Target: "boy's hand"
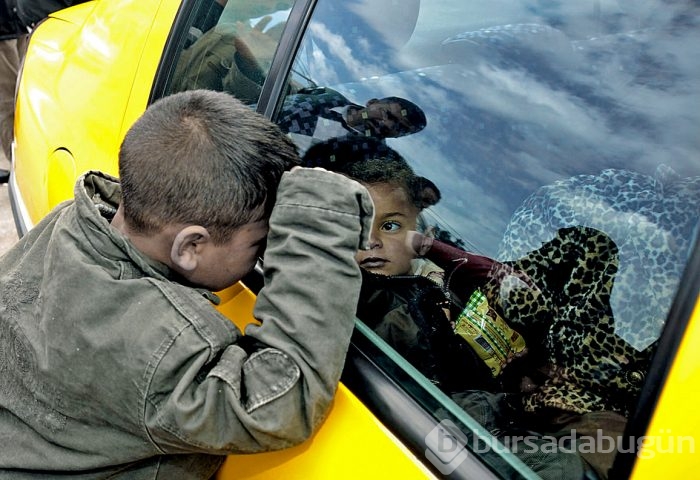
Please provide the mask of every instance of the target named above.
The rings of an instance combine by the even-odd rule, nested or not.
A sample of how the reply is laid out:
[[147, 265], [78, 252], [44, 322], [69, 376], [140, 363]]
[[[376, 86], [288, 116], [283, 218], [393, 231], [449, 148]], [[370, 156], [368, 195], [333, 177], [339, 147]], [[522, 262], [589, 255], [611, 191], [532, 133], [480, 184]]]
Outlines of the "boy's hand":
[[324, 169], [320, 167], [307, 167], [295, 166], [289, 172], [290, 175], [309, 175], [309, 176], [318, 180], [325, 179], [337, 183], [339, 188], [348, 190], [355, 193], [358, 205], [358, 212], [361, 226], [359, 248], [364, 249], [369, 249], [369, 238], [374, 216], [374, 205], [370, 195], [366, 188], [358, 182], [344, 175]]

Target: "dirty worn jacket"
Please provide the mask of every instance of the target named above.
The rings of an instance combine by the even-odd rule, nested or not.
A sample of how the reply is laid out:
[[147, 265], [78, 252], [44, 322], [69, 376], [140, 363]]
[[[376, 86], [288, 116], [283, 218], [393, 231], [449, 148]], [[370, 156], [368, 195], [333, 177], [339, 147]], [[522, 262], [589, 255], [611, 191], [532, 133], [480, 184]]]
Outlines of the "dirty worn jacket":
[[372, 204], [364, 187], [340, 176], [312, 169], [283, 175], [272, 219], [264, 263], [264, 283], [253, 313], [263, 324], [247, 326], [245, 336], [212, 306], [213, 294], [176, 283], [167, 268], [146, 258], [108, 223], [121, 195], [117, 181], [105, 175], [92, 172], [78, 180], [73, 201], [58, 207], [0, 260], [0, 478], [81, 478], [170, 479], [209, 478], [228, 452], [256, 452], [287, 447], [305, 440], [324, 419], [337, 386], [353, 325], [362, 276], [353, 256], [368, 232]]

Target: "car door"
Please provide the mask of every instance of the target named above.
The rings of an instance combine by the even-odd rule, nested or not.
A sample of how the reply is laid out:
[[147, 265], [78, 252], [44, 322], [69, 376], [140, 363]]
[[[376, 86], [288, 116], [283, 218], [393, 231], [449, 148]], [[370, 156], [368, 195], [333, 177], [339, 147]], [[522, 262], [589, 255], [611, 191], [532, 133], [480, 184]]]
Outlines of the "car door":
[[[373, 267], [388, 260], [377, 240], [358, 313], [357, 326], [338, 398], [326, 424], [310, 442], [290, 451], [229, 459], [219, 477], [390, 478], [446, 477], [451, 478], [648, 478], [670, 466], [680, 472], [695, 470], [694, 438], [699, 416], [688, 402], [698, 390], [698, 368], [691, 352], [697, 347], [698, 235], [700, 195], [699, 125], [700, 58], [695, 52], [700, 12], [695, 2], [658, 0], [561, 2], [460, 0], [251, 2], [229, 0], [223, 8], [210, 1], [183, 2], [152, 92], [152, 99], [191, 87], [225, 90], [269, 117], [296, 142], [305, 165], [336, 168], [373, 186], [380, 173], [352, 170], [347, 164], [373, 156], [398, 158], [410, 178], [438, 193], [420, 206], [410, 228], [427, 238], [408, 269], [397, 275], [373, 275]], [[230, 313], [249, 312], [258, 281], [254, 275], [231, 298]], [[389, 231], [402, 228], [394, 218], [378, 226]]]

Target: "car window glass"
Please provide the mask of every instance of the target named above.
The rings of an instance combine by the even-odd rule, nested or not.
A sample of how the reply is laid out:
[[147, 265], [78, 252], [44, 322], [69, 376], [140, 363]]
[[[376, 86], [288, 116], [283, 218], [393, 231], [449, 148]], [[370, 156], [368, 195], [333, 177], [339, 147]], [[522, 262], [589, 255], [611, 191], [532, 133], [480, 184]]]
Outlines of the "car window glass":
[[[634, 409], [685, 265], [697, 241], [700, 198], [700, 137], [696, 134], [700, 111], [700, 58], [693, 47], [700, 39], [700, 9], [695, 2], [669, 0], [556, 2], [524, 1], [318, 1], [289, 75], [298, 89], [280, 100], [274, 120], [298, 145], [306, 165], [335, 169], [368, 184], [378, 210], [370, 251], [357, 254], [365, 276], [358, 317], [393, 350], [444, 396], [446, 409], [458, 407], [503, 442], [535, 431], [534, 452], [541, 452], [546, 438], [563, 438], [575, 428], [585, 440], [590, 433], [618, 439]], [[516, 458], [543, 477], [553, 468], [564, 468], [573, 479], [586, 472], [604, 477], [617, 451], [602, 455], [549, 456], [546, 463], [522, 444], [510, 447]]]
[[201, 88], [228, 92], [252, 107], [257, 102], [291, 8], [293, 0], [205, 0], [197, 3], [190, 18], [190, 25], [187, 38], [177, 58], [175, 69], [168, 93]]

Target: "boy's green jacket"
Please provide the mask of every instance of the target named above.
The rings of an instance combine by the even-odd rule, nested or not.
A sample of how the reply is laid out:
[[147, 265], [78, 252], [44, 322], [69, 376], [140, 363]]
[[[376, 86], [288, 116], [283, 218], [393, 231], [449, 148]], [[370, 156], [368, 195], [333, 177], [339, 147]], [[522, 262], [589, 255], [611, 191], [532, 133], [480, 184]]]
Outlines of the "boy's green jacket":
[[121, 197], [116, 179], [94, 171], [78, 179], [74, 201], [59, 206], [0, 260], [0, 478], [54, 478], [65, 474], [73, 478], [209, 478], [228, 452], [259, 452], [287, 447], [305, 440], [323, 420], [336, 389], [353, 327], [362, 275], [353, 257], [368, 235], [373, 204], [364, 187], [341, 176], [315, 170], [300, 170], [283, 176], [272, 216], [264, 262], [265, 284], [256, 301], [255, 315], [263, 325], [247, 327], [245, 336], [212, 306], [213, 294], [176, 283], [167, 268], [146, 258], [108, 223]]

